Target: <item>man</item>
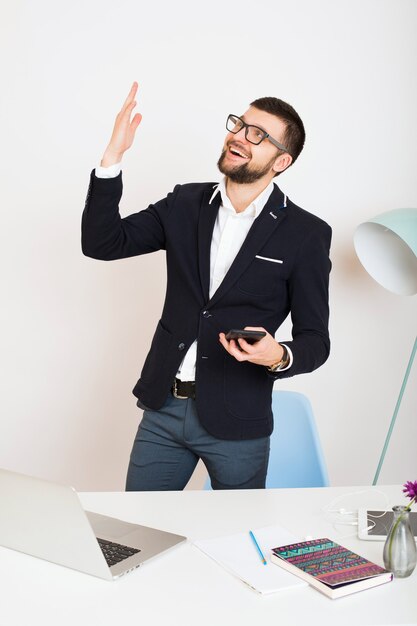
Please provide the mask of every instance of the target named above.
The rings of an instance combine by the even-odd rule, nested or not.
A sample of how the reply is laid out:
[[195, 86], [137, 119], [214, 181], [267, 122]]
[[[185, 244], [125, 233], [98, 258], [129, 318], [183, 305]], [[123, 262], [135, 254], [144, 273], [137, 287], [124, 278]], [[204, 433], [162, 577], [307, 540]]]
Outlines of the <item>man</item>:
[[[205, 463], [214, 489], [264, 488], [269, 454], [269, 439], [273, 426], [271, 396], [274, 380], [314, 370], [327, 359], [330, 347], [328, 332], [328, 288], [331, 229], [326, 223], [295, 205], [271, 180], [293, 164], [303, 147], [305, 136], [302, 121], [291, 106], [275, 98], [258, 98], [242, 116], [228, 115], [228, 131], [218, 165], [225, 178], [219, 183], [177, 185], [167, 197], [140, 212], [122, 219], [117, 208], [122, 194], [120, 164], [124, 152], [131, 146], [142, 115], [132, 115], [138, 86], [135, 82], [118, 116], [100, 167], [92, 172], [82, 223], [82, 247], [85, 255], [104, 260], [119, 259], [165, 249], [167, 261], [167, 291], [163, 311], [139, 380], [133, 391], [144, 414], [132, 449], [126, 485], [127, 490], [179, 490], [185, 487], [200, 457]], [[224, 337], [229, 329], [263, 329], [267, 334], [254, 344]], [[279, 344], [273, 336], [290, 312], [293, 325], [293, 339]]]

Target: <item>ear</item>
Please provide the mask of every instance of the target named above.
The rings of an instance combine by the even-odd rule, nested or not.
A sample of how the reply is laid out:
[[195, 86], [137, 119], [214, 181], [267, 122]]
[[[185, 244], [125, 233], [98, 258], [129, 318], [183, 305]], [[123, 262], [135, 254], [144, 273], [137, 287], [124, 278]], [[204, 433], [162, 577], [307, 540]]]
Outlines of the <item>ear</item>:
[[291, 156], [287, 153], [286, 153], [279, 155], [276, 159], [272, 167], [273, 171], [278, 172], [282, 172], [290, 166], [293, 160]]

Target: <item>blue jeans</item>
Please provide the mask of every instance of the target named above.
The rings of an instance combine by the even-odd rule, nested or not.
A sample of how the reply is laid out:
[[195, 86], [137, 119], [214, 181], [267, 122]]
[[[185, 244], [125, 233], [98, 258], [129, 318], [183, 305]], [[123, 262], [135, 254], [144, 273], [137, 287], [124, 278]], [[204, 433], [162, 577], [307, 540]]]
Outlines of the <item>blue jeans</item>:
[[199, 459], [202, 459], [208, 471], [213, 489], [249, 489], [264, 488], [269, 456], [269, 437], [246, 440], [224, 440], [215, 438], [206, 431], [199, 421], [194, 400], [174, 398], [170, 392], [164, 407], [157, 411], [147, 409], [139, 426], [130, 457], [126, 486], [126, 491], [145, 491], [180, 490], [184, 489], [194, 470]]

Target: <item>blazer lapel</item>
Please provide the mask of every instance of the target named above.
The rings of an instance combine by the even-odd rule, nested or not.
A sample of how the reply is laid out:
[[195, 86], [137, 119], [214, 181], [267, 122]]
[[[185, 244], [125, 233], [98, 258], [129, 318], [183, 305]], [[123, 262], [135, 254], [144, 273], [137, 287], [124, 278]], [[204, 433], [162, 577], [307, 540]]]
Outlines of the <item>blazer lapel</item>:
[[286, 198], [278, 187], [274, 185], [274, 190], [260, 214], [252, 225], [246, 238], [221, 284], [207, 305], [213, 305], [230, 289], [253, 260], [257, 253], [263, 246], [273, 233], [286, 217], [285, 206], [286, 208]]
[[201, 286], [204, 298], [204, 303], [207, 303], [209, 299], [210, 273], [210, 253], [212, 237], [215, 222], [221, 201], [221, 194], [218, 192], [210, 203], [209, 202], [214, 192], [214, 187], [203, 195], [198, 226], [198, 252], [199, 270]]

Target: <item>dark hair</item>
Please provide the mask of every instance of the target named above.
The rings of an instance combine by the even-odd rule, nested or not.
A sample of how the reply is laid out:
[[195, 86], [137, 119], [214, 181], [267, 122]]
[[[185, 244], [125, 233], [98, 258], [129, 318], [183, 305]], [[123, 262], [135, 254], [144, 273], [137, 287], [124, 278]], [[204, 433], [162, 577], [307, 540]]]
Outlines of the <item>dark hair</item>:
[[300, 117], [293, 107], [287, 103], [275, 97], [264, 97], [253, 101], [251, 106], [276, 116], [286, 124], [286, 128], [282, 142], [287, 148], [289, 153], [292, 157], [292, 164], [296, 161], [303, 148], [305, 140], [305, 131], [303, 123]]

